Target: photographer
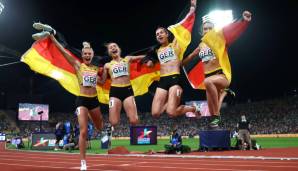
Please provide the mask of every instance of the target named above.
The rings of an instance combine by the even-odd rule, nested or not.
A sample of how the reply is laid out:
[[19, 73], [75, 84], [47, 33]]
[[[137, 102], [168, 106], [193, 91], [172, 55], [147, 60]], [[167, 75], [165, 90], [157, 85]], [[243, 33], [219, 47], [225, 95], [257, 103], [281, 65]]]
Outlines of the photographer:
[[247, 120], [245, 115], [242, 115], [241, 118], [240, 123], [239, 121], [237, 125], [239, 141], [240, 149], [243, 150], [249, 149], [252, 150], [252, 144], [249, 130], [250, 128], [250, 122], [248, 121]]
[[55, 149], [54, 148], [55, 151], [60, 150], [59, 146], [59, 142], [63, 139], [65, 132], [65, 131], [64, 127], [63, 122], [58, 122], [56, 125], [55, 134], [56, 136]]
[[182, 140], [181, 135], [177, 132], [177, 128], [174, 128], [172, 135], [170, 137], [170, 144], [165, 145], [166, 153], [171, 154], [173, 153], [180, 154], [182, 153]]

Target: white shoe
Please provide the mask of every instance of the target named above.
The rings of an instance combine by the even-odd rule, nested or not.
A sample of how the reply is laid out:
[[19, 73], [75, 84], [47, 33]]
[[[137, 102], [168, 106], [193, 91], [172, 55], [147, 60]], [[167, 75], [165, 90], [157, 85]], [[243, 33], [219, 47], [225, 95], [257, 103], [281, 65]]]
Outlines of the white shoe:
[[82, 171], [86, 171], [87, 169], [86, 161], [85, 160], [81, 160], [81, 166], [80, 170]]
[[39, 22], [40, 23], [35, 23], [33, 24], [33, 28], [38, 29], [36, 30], [41, 30], [51, 32], [53, 32], [54, 36], [56, 33], [56, 31], [50, 26], [46, 24], [43, 24]]
[[50, 32], [46, 31], [44, 31], [42, 32], [33, 34], [32, 37], [34, 40], [38, 40], [46, 37], [50, 35]]
[[176, 154], [181, 154], [181, 151], [176, 151]]
[[193, 105], [195, 108], [195, 112], [194, 112], [196, 116], [196, 118], [199, 118], [197, 119], [201, 118], [201, 111], [200, 113], [201, 109], [201, 106], [199, 104], [193, 103]]
[[54, 151], [59, 151], [61, 149], [58, 148], [54, 148]]

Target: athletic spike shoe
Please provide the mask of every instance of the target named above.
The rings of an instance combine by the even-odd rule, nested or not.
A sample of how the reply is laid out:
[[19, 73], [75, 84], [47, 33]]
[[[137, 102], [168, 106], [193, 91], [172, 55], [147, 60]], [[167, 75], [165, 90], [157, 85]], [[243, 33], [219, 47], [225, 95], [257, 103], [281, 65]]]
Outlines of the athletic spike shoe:
[[234, 91], [228, 88], [226, 88], [225, 91], [232, 96], [235, 97], [236, 95]]
[[47, 31], [43, 31], [43, 32], [33, 34], [32, 37], [34, 40], [38, 40], [46, 37], [50, 35], [51, 34]]
[[194, 112], [196, 116], [197, 119], [201, 118], [201, 111], [200, 113], [201, 109], [201, 106], [199, 104], [195, 103], [193, 103], [193, 105], [195, 108], [195, 112]]
[[83, 171], [87, 171], [87, 167], [86, 162], [85, 160], [81, 160], [81, 166], [80, 170]]
[[49, 32], [55, 35], [56, 33], [55, 29], [54, 29], [50, 26], [46, 24], [43, 24], [39, 22], [38, 23], [34, 23], [33, 25], [33, 29], [34, 28], [38, 30], [48, 31]]
[[212, 115], [210, 119], [211, 119], [209, 123], [209, 128], [212, 129], [219, 129], [220, 120], [220, 116], [214, 115]]

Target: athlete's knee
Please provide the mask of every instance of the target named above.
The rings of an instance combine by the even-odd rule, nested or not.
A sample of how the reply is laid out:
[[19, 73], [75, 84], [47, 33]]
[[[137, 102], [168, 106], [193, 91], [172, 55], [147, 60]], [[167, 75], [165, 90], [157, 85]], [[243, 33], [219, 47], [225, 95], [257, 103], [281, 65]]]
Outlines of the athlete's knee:
[[204, 82], [205, 87], [208, 88], [212, 86], [213, 84], [213, 82], [209, 79], [205, 79]]
[[172, 118], [176, 117], [176, 110], [172, 108], [170, 108], [166, 110], [167, 113], [170, 118]]
[[139, 122], [138, 117], [133, 117], [129, 118], [129, 120], [131, 125], [135, 125], [138, 124], [138, 120]]
[[156, 112], [152, 112], [152, 117], [155, 118], [159, 118], [161, 114], [162, 113]]
[[152, 109], [152, 117], [157, 118], [159, 118], [162, 112], [160, 110]]
[[87, 132], [88, 134], [87, 128], [81, 128], [80, 131], [80, 137], [84, 139], [88, 138], [87, 137]]
[[157, 107], [153, 107], [152, 105], [151, 114], [152, 112], [152, 117], [157, 118], [159, 118], [162, 112], [160, 111], [162, 110], [158, 110]]
[[118, 123], [119, 122], [118, 119], [110, 118], [109, 120], [112, 126], [116, 126]]

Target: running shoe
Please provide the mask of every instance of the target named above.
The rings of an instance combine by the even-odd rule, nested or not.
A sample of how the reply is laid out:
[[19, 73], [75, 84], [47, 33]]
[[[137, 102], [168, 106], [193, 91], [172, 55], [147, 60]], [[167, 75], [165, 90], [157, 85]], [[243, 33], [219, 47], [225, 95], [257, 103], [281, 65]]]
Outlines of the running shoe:
[[218, 129], [219, 128], [220, 120], [220, 116], [214, 115], [213, 116], [212, 114], [211, 119], [209, 123], [209, 128], [212, 129]]
[[38, 40], [46, 37], [50, 35], [51, 34], [47, 31], [41, 31], [43, 32], [33, 34], [32, 37], [34, 40]]
[[195, 112], [194, 112], [196, 116], [196, 118], [199, 118], [197, 119], [201, 118], [201, 114], [200, 110], [201, 112], [201, 108], [200, 104], [194, 103], [193, 102], [193, 106], [195, 107]]
[[34, 23], [33, 25], [33, 29], [34, 28], [38, 30], [48, 31], [49, 32], [55, 35], [56, 33], [55, 29], [54, 29], [50, 26], [46, 24], [43, 24], [39, 22], [38, 23]]
[[86, 171], [87, 169], [86, 161], [85, 160], [81, 160], [81, 166], [80, 170], [82, 171]]
[[236, 95], [234, 91], [228, 88], [226, 88], [225, 91], [232, 96], [235, 97]]

